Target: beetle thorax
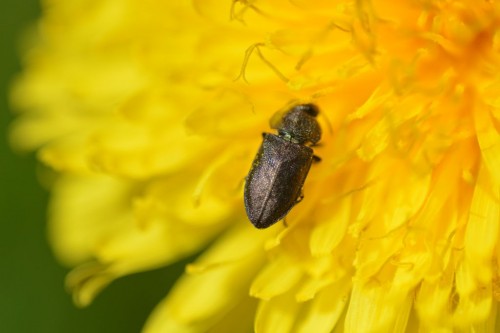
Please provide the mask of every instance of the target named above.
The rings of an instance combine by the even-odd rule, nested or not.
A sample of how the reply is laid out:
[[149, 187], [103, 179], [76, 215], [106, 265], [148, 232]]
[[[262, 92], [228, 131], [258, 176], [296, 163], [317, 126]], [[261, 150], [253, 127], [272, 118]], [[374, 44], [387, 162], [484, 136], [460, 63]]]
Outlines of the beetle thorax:
[[282, 120], [278, 128], [278, 132], [281, 137], [288, 141], [300, 144], [310, 143], [314, 145], [321, 139], [321, 129], [315, 117], [305, 112], [300, 108], [295, 108], [283, 116]]

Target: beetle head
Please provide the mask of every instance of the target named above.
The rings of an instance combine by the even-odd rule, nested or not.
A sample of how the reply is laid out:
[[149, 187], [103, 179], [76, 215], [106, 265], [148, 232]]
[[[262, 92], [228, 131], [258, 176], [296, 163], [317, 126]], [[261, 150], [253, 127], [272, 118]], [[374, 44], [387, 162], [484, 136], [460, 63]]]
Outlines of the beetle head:
[[319, 110], [317, 106], [313, 104], [300, 104], [293, 107], [282, 115], [280, 121], [273, 125], [272, 127], [278, 130], [280, 136], [290, 141], [300, 144], [310, 143], [314, 145], [320, 140], [322, 131], [320, 126], [316, 118], [319, 112]]

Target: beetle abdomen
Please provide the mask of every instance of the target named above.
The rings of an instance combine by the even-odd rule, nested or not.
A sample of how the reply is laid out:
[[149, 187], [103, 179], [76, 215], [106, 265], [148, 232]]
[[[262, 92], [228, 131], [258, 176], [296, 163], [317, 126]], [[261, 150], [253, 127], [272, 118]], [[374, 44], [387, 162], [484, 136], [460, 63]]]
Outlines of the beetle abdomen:
[[296, 203], [301, 194], [302, 188], [312, 163], [313, 151], [310, 147], [290, 142], [276, 135], [264, 133], [264, 139], [247, 178], [244, 193], [244, 198], [247, 214], [251, 222], [258, 228], [266, 228], [283, 218]]

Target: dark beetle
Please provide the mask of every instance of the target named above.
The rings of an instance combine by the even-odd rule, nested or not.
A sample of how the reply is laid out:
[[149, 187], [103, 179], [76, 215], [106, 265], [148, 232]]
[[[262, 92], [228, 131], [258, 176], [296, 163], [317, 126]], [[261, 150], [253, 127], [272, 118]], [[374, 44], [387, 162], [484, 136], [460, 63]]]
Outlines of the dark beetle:
[[278, 130], [278, 135], [263, 133], [263, 142], [254, 160], [250, 171], [247, 177], [244, 192], [244, 200], [247, 214], [253, 225], [257, 228], [267, 228], [286, 216], [296, 203], [302, 199], [302, 188], [312, 163], [314, 159], [320, 160], [313, 153], [312, 149], [305, 144], [314, 145], [321, 139], [321, 129], [316, 119], [318, 108], [313, 104], [301, 104], [295, 106], [283, 114], [278, 114], [271, 119], [271, 127]]

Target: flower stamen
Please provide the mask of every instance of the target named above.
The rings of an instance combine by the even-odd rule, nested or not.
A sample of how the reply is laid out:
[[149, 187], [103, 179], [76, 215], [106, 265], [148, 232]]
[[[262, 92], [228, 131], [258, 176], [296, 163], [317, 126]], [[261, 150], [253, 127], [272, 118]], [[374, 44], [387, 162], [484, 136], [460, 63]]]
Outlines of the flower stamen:
[[288, 83], [289, 79], [283, 74], [279, 71], [277, 67], [264, 57], [259, 47], [267, 46], [263, 43], [255, 43], [248, 48], [245, 52], [245, 56], [242, 65], [240, 73], [234, 80], [236, 81], [241, 77], [247, 84], [248, 82], [246, 75], [246, 70], [250, 57], [255, 51], [260, 59], [268, 66], [272, 69], [272, 70], [283, 82]]

